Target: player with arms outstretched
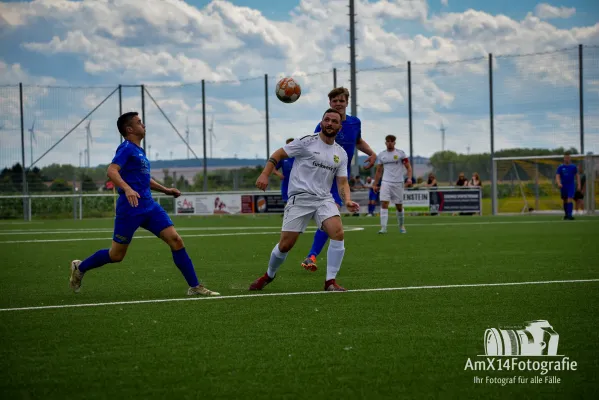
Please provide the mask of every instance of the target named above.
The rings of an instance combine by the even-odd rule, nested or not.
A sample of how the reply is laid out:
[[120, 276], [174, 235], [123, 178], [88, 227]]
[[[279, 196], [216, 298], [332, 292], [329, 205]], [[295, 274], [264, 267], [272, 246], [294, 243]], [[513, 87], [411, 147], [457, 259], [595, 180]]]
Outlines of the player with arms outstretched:
[[[288, 201], [288, 189], [290, 176], [294, 161], [294, 158], [285, 158], [280, 161], [275, 167], [273, 173], [281, 179], [281, 194], [282, 198], [285, 203]], [[295, 139], [290, 138], [286, 140], [286, 144], [290, 143]], [[278, 171], [281, 170], [281, 172]]]
[[[334, 109], [340, 113], [342, 118], [342, 127], [335, 140], [338, 144], [342, 146], [348, 157], [348, 176], [350, 176], [351, 164], [354, 154], [356, 148], [369, 156], [365, 164], [365, 169], [370, 169], [374, 164], [376, 160], [376, 154], [365, 141], [361, 138], [361, 122], [359, 118], [352, 116], [346, 114], [349, 98], [349, 90], [343, 87], [332, 89], [328, 95], [330, 108]], [[328, 239], [327, 234], [319, 229], [315, 234], [312, 246], [306, 258], [302, 263], [302, 267], [309, 271], [317, 271], [316, 257], [320, 254]], [[337, 185], [333, 184], [331, 192], [335, 201], [340, 208], [344, 204], [337, 189]], [[320, 122], [315, 129], [315, 133], [322, 131]]]
[[149, 161], [146, 157], [145, 152], [140, 146], [146, 132], [145, 127], [137, 112], [129, 112], [120, 116], [117, 121], [118, 130], [125, 139], [117, 149], [115, 156], [108, 168], [107, 175], [118, 189], [119, 195], [117, 202], [112, 245], [110, 249], [101, 249], [83, 261], [75, 260], [71, 261], [70, 288], [78, 293], [84, 276], [89, 271], [107, 264], [119, 262], [123, 260], [136, 230], [141, 227], [151, 232], [169, 245], [174, 262], [189, 285], [187, 295], [219, 295], [219, 293], [208, 290], [198, 280], [192, 262], [187, 253], [182, 239], [176, 231], [170, 218], [163, 208], [152, 198], [151, 189], [178, 198], [181, 193], [177, 189], [164, 187], [151, 178]]
[[580, 191], [581, 182], [576, 165], [571, 163], [571, 157], [569, 153], [564, 154], [564, 163], [557, 168], [556, 175], [556, 183], [560, 190], [563, 202], [564, 214], [564, 220], [575, 220], [572, 215], [574, 206], [574, 197], [576, 190]]
[[407, 233], [404, 224], [403, 197], [404, 187], [404, 169], [407, 170], [407, 176], [406, 185], [411, 185], [412, 168], [410, 164], [409, 160], [404, 151], [395, 148], [396, 138], [394, 135], [387, 135], [385, 139], [386, 146], [386, 150], [379, 153], [377, 161], [377, 167], [375, 179], [377, 183], [382, 177], [381, 186], [375, 185], [373, 189], [380, 192], [381, 208], [380, 213], [381, 227], [380, 234], [387, 233], [388, 211], [389, 202], [393, 202], [396, 206], [396, 212], [399, 228], [401, 233]]
[[251, 284], [250, 290], [261, 290], [275, 278], [278, 270], [295, 244], [299, 236], [306, 228], [312, 218], [316, 221], [317, 228], [325, 232], [330, 239], [327, 255], [327, 272], [324, 287], [324, 291], [346, 291], [336, 283], [336, 276], [341, 266], [345, 251], [343, 227], [339, 211], [331, 193], [331, 185], [336, 181], [348, 211], [357, 212], [360, 205], [351, 201], [347, 169], [348, 157], [344, 149], [334, 140], [341, 127], [341, 115], [336, 109], [327, 109], [322, 118], [322, 131], [317, 135], [309, 135], [295, 140], [272, 154], [256, 183], [259, 189], [266, 190], [270, 174], [280, 160], [289, 157], [295, 157], [294, 165], [291, 173], [288, 192], [289, 198], [285, 208], [280, 240], [272, 251], [266, 273]]

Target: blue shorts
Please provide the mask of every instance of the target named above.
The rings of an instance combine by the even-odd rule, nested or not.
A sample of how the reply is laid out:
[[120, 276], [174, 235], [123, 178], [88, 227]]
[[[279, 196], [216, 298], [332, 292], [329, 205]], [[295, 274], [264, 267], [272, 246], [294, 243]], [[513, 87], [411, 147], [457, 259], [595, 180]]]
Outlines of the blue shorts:
[[336, 204], [337, 204], [341, 207], [343, 206], [343, 202], [339, 194], [336, 179], [333, 183], [331, 190], [331, 193]]
[[564, 199], [573, 199], [576, 189], [575, 185], [563, 185], [561, 189], [561, 198]]
[[369, 200], [372, 201], [378, 201], [379, 193], [376, 193], [373, 189], [369, 189]]
[[137, 215], [117, 215], [115, 218], [113, 240], [118, 243], [123, 244], [129, 244], [138, 228], [141, 227], [149, 231], [158, 237], [160, 237], [160, 232], [174, 224], [164, 209], [156, 202], [154, 206], [147, 211]]

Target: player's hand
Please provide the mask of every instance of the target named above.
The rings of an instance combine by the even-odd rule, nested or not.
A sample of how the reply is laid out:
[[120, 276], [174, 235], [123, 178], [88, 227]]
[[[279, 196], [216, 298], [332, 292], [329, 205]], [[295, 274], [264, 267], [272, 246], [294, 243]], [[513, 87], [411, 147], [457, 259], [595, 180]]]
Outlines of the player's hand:
[[355, 213], [358, 212], [360, 208], [359, 204], [350, 200], [345, 202], [345, 205], [349, 212]]
[[140, 195], [134, 190], [130, 188], [126, 190], [125, 191], [125, 195], [129, 203], [132, 207], [137, 207], [138, 203], [138, 198], [140, 198]]
[[375, 193], [378, 193], [380, 188], [378, 185], [373, 185], [372, 188]]
[[580, 185], [577, 185], [577, 191], [579, 191], [580, 193], [581, 189]]
[[377, 157], [377, 155], [376, 154], [372, 154], [365, 160], [365, 164], [364, 168], [367, 170], [373, 167], [376, 161]]
[[412, 186], [412, 179], [410, 178], [409, 177], [406, 181], [406, 185], [409, 187]]
[[174, 188], [169, 188], [167, 194], [173, 196], [174, 198], [178, 198], [181, 194], [181, 193], [178, 189]]
[[558, 189], [559, 187], [560, 189], [564, 186], [560, 183], [556, 184], [558, 185]]
[[267, 175], [263, 173], [263, 174], [260, 175], [255, 184], [257, 188], [263, 191], [265, 191], [268, 186], [269, 180]]

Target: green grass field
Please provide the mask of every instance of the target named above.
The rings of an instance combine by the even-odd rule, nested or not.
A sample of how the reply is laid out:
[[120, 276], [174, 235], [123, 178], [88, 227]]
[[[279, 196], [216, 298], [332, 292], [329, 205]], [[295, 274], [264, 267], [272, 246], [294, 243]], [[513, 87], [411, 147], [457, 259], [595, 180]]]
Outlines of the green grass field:
[[[315, 273], [304, 271], [299, 265], [311, 245], [312, 233], [303, 234], [274, 281], [261, 293], [248, 292], [248, 285], [265, 271], [270, 253], [277, 240], [282, 217], [174, 218], [201, 280], [223, 297], [190, 299], [185, 296], [187, 286], [172, 261], [167, 245], [139, 230], [125, 261], [88, 272], [78, 295], [68, 289], [68, 267], [71, 259], [81, 259], [110, 244], [112, 220], [0, 222], [0, 248], [4, 259], [0, 272], [0, 392], [5, 399], [76, 399], [317, 398], [594, 398], [598, 388], [599, 320], [598, 217], [577, 217], [577, 221], [562, 221], [560, 216], [510, 217], [407, 217], [408, 235], [401, 235], [393, 225], [386, 236], [378, 236], [378, 218], [346, 218], [346, 254], [337, 282], [351, 290], [345, 293], [322, 292], [326, 263], [326, 247]], [[480, 362], [485, 351], [483, 338], [486, 328], [508, 328], [538, 319], [547, 319], [559, 335], [559, 353], [578, 363], [575, 371], [551, 371], [545, 376], [558, 376], [560, 383], [529, 383], [540, 371], [474, 371], [464, 369], [469, 358]], [[484, 382], [489, 377], [528, 377], [528, 383], [497, 384]], [[474, 383], [474, 377], [481, 377], [484, 383]]]

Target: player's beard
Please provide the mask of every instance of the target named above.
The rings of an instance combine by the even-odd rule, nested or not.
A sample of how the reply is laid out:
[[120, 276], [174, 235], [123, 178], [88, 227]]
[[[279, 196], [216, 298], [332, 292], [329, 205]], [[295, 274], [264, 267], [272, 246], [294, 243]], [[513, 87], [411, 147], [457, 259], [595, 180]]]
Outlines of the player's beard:
[[330, 127], [326, 127], [323, 129], [323, 133], [326, 137], [331, 138], [335, 137], [338, 134], [339, 130], [335, 130], [335, 129]]

